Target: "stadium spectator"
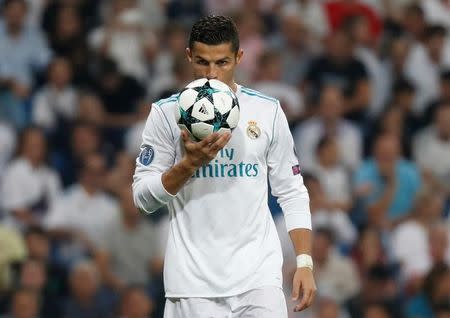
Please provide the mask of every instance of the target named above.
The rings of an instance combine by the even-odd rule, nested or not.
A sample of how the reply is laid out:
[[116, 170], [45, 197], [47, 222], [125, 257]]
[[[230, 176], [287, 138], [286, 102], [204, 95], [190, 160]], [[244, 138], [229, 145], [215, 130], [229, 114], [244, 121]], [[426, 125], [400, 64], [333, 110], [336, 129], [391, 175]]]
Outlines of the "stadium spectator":
[[401, 24], [404, 30], [417, 42], [424, 40], [425, 33], [425, 29], [427, 25], [424, 12], [420, 4], [416, 2], [412, 2], [407, 5], [404, 9], [401, 20]]
[[343, 113], [350, 119], [358, 121], [364, 120], [371, 96], [370, 86], [367, 71], [363, 64], [354, 57], [354, 44], [348, 34], [343, 30], [338, 30], [333, 34], [328, 36], [326, 40], [326, 50], [323, 54], [312, 61], [308, 69], [305, 81], [307, 95], [312, 99], [316, 98], [325, 87], [331, 85], [339, 86], [343, 91], [345, 98], [345, 102], [343, 105]]
[[40, 308], [38, 292], [31, 289], [19, 288], [14, 291], [11, 302], [9, 314], [4, 318], [39, 318], [39, 308]]
[[[104, 147], [100, 131], [95, 125], [90, 122], [80, 120], [75, 122], [70, 129], [70, 138], [66, 142], [68, 144], [59, 149], [55, 148], [51, 158], [52, 163], [59, 173], [62, 179], [63, 184], [65, 188], [76, 182], [77, 178], [77, 171], [78, 167], [83, 160], [88, 155], [102, 151]], [[85, 97], [82, 99], [90, 99], [90, 97]], [[95, 103], [93, 104], [89, 103], [88, 105], [95, 105]]]
[[327, 196], [324, 191], [322, 186], [318, 179], [311, 175], [305, 174], [304, 177], [304, 181], [307, 186], [310, 197], [310, 205], [312, 216], [312, 222], [314, 227], [320, 228], [325, 227], [330, 229], [333, 233], [335, 240], [335, 244], [339, 247], [348, 247], [352, 245], [357, 237], [357, 233], [346, 212], [336, 207], [327, 200]]
[[39, 31], [26, 25], [26, 21], [28, 6], [26, 0], [4, 0], [2, 3], [2, 12], [3, 20], [0, 27], [0, 116], [5, 118], [12, 123], [21, 128], [25, 126], [28, 122], [25, 106], [25, 102], [29, 99], [34, 83], [34, 78], [35, 72], [42, 71], [49, 62], [51, 54], [45, 39]]
[[373, 304], [369, 304], [365, 309], [363, 318], [391, 318], [392, 316], [383, 304], [379, 304], [375, 303]]
[[[410, 219], [399, 224], [393, 231], [391, 236], [392, 242], [391, 241], [392, 254], [401, 263], [401, 277], [407, 286], [409, 292], [415, 291], [423, 278], [432, 266], [433, 261], [431, 253], [432, 247], [430, 243], [430, 237], [437, 235], [430, 232], [437, 229], [435, 223], [439, 222], [442, 213], [443, 201], [443, 196], [438, 193], [423, 189], [417, 196], [413, 211]], [[450, 249], [447, 254], [450, 258]]]
[[152, 282], [152, 277], [161, 275], [163, 261], [156, 248], [156, 233], [149, 222], [144, 220], [138, 209], [134, 206], [132, 194], [129, 188], [124, 188], [120, 194], [121, 215], [121, 219], [107, 227], [100, 249], [97, 254], [97, 260], [102, 278], [107, 285], [115, 290], [119, 291], [131, 284], [140, 284], [149, 287]]
[[390, 134], [382, 133], [376, 139], [373, 148], [373, 157], [365, 161], [355, 173], [355, 188], [356, 194], [362, 202], [363, 208], [362, 213], [367, 213], [367, 223], [380, 228], [389, 228], [409, 216], [410, 212], [415, 196], [421, 185], [421, 181], [420, 174], [416, 165], [412, 162], [402, 159], [401, 155], [400, 142], [397, 136]]
[[18, 280], [18, 284], [21, 288], [25, 288], [36, 291], [39, 296], [40, 312], [40, 316], [48, 318], [56, 318], [60, 317], [60, 294], [52, 292], [51, 287], [49, 284], [49, 278], [47, 275], [47, 270], [45, 265], [42, 261], [31, 259], [27, 259], [21, 266]]
[[396, 279], [396, 267], [393, 265], [383, 265], [379, 264], [370, 268], [366, 275], [362, 280], [362, 286], [359, 294], [348, 302], [349, 313], [352, 318], [358, 318], [367, 313], [373, 304], [381, 304], [388, 316], [399, 318], [403, 318], [403, 312], [401, 302], [400, 286]]
[[53, 169], [47, 165], [46, 161], [47, 153], [47, 145], [42, 129], [35, 127], [29, 127], [23, 131], [20, 138], [18, 155], [5, 170], [0, 189], [1, 197], [1, 203], [6, 214], [6, 218], [5, 222], [12, 224], [20, 228], [25, 228], [31, 225], [40, 224], [54, 201], [59, 194], [60, 190], [60, 181], [59, 177]]
[[256, 75], [256, 80], [253, 85], [255, 89], [269, 96], [272, 96], [278, 99], [290, 125], [295, 124], [304, 115], [305, 109], [304, 100], [297, 87], [283, 82], [282, 79], [282, 65], [283, 61], [280, 52], [272, 50], [268, 50], [261, 54], [258, 63], [258, 71]]
[[355, 266], [351, 259], [338, 253], [333, 247], [334, 239], [334, 235], [330, 229], [326, 228], [316, 228], [313, 243], [312, 253], [315, 261], [315, 275], [317, 283], [319, 295], [329, 295], [340, 304], [344, 303], [348, 300], [356, 295], [360, 290], [360, 279]]
[[349, 35], [355, 47], [355, 56], [364, 66], [367, 71], [370, 82], [370, 86], [371, 94], [368, 109], [369, 114], [373, 116], [378, 114], [385, 104], [389, 96], [390, 91], [385, 81], [386, 74], [382, 66], [382, 61], [379, 52], [380, 51], [378, 42], [371, 37], [369, 21], [364, 15], [355, 15], [345, 19], [342, 26]]
[[265, 49], [266, 43], [263, 37], [263, 23], [262, 16], [255, 12], [248, 10], [242, 10], [235, 13], [233, 18], [239, 31], [240, 41], [240, 46], [248, 55], [253, 57], [250, 59], [243, 59], [240, 64], [240, 68], [236, 73], [236, 79], [244, 85], [246, 85], [254, 78], [258, 68], [258, 62]]
[[81, 317], [92, 318], [102, 317], [107, 318], [112, 317], [113, 311], [107, 307], [107, 303], [102, 298], [99, 290], [101, 282], [97, 267], [92, 262], [86, 261], [82, 261], [75, 265], [70, 274], [70, 286], [71, 294], [69, 299], [63, 304], [63, 316], [67, 318], [77, 318]]
[[105, 131], [107, 139], [116, 150], [123, 148], [123, 137], [125, 130], [137, 121], [136, 111], [139, 104], [146, 95], [145, 89], [141, 84], [131, 77], [123, 74], [119, 70], [117, 65], [112, 59], [105, 59], [101, 63], [95, 90], [102, 102], [105, 110], [102, 123], [110, 128]]
[[346, 212], [350, 210], [352, 201], [351, 194], [351, 186], [348, 172], [340, 161], [342, 156], [339, 150], [336, 138], [330, 135], [324, 135], [319, 141], [315, 150], [317, 160], [316, 160], [315, 165], [311, 172], [318, 178], [325, 194], [325, 200], [329, 209], [337, 209]]
[[384, 239], [383, 238], [380, 231], [370, 227], [365, 227], [367, 228], [362, 229], [358, 240], [350, 254], [356, 265], [362, 278], [368, 277], [371, 269], [376, 266], [381, 266], [388, 263], [388, 258], [385, 244], [383, 244]]
[[[91, 55], [88, 49], [85, 26], [81, 17], [82, 9], [75, 4], [66, 4], [60, 3], [54, 8], [55, 20], [50, 27], [48, 34], [50, 45], [55, 55], [65, 58], [70, 64], [73, 74], [73, 82], [80, 87], [86, 87], [91, 80], [89, 69], [92, 63], [90, 59]], [[51, 3], [48, 7], [52, 7]]]
[[413, 83], [417, 90], [416, 101], [415, 99], [414, 110], [417, 114], [422, 114], [426, 111], [426, 107], [434, 100], [439, 97], [439, 77], [442, 70], [450, 67], [450, 42], [446, 37], [446, 29], [439, 25], [426, 26], [423, 43], [418, 43], [412, 48], [405, 65], [405, 76]]
[[438, 308], [443, 304], [447, 303], [450, 296], [450, 271], [447, 264], [436, 264], [428, 273], [424, 281], [421, 292], [410, 300], [406, 305], [406, 313], [407, 317], [411, 317], [424, 318], [433, 317], [433, 311]]
[[137, 287], [129, 287], [124, 290], [121, 296], [120, 307], [120, 318], [148, 318], [153, 316], [149, 316], [153, 310], [153, 304], [151, 300], [146, 293], [144, 289]]
[[46, 292], [56, 297], [65, 297], [67, 293], [67, 283], [66, 285], [67, 274], [66, 270], [62, 267], [58, 265], [51, 255], [52, 251], [52, 246], [49, 235], [42, 227], [30, 227], [24, 234], [28, 258], [42, 263], [45, 266], [47, 279]]
[[282, 63], [282, 78], [285, 83], [295, 86], [299, 86], [306, 74], [308, 65], [311, 58], [311, 54], [308, 42], [307, 41], [307, 31], [301, 19], [294, 12], [288, 11], [282, 11], [280, 18], [280, 29], [274, 35], [269, 38], [268, 43], [269, 49], [279, 52]]
[[444, 192], [446, 197], [450, 197], [450, 109], [450, 101], [441, 103], [436, 107], [433, 123], [428, 127], [417, 134], [414, 139], [414, 158], [418, 165], [423, 171], [424, 177], [424, 181], [436, 190]]
[[314, 168], [314, 162], [316, 161], [315, 150], [319, 141], [322, 136], [327, 135], [336, 136], [342, 163], [348, 169], [355, 169], [359, 164], [362, 154], [362, 137], [360, 132], [356, 126], [341, 117], [345, 106], [345, 102], [340, 87], [333, 85], [326, 85], [321, 89], [320, 98], [318, 104], [318, 115], [315, 116], [299, 124], [293, 133], [294, 140], [301, 165], [303, 170], [310, 170]]
[[[70, 187], [65, 194], [58, 198], [45, 220], [45, 225], [53, 236], [68, 241], [61, 248], [61, 253], [68, 249], [73, 251], [74, 254], [66, 255], [62, 255], [67, 257], [64, 261], [69, 262], [69, 265], [81, 257], [86, 254], [94, 254], [104, 236], [106, 229], [112, 224], [118, 220], [119, 214], [118, 206], [115, 200], [105, 193], [103, 185], [107, 170], [106, 169], [104, 158], [98, 154], [94, 153], [88, 155], [82, 160], [79, 172], [79, 178], [78, 182]], [[75, 254], [75, 251], [79, 251], [79, 255]]]
[[371, 35], [375, 40], [379, 38], [381, 34], [382, 28], [382, 22], [380, 18], [373, 8], [364, 3], [360, 1], [354, 0], [332, 0], [325, 2], [324, 6], [328, 19], [329, 24], [332, 31], [335, 31], [341, 27], [347, 17], [358, 15], [364, 16], [368, 20], [370, 28]]
[[77, 115], [78, 94], [76, 89], [71, 85], [72, 75], [72, 68], [67, 59], [63, 58], [55, 58], [48, 67], [48, 83], [38, 91], [34, 97], [32, 119], [34, 123], [44, 128], [52, 136], [59, 134], [64, 134], [65, 128], [70, 122], [74, 120]]
[[283, 5], [281, 9], [281, 16], [283, 13], [290, 14], [294, 14], [298, 16], [300, 21], [304, 21], [305, 26], [310, 34], [310, 41], [319, 42], [324, 38], [329, 31], [329, 27], [327, 17], [323, 6], [320, 2], [312, 0], [301, 0], [297, 1], [290, 1]]
[[430, 24], [440, 24], [444, 26], [450, 31], [450, 21], [448, 18], [450, 15], [450, 4], [448, 0], [429, 0], [421, 2], [424, 12], [426, 21]]

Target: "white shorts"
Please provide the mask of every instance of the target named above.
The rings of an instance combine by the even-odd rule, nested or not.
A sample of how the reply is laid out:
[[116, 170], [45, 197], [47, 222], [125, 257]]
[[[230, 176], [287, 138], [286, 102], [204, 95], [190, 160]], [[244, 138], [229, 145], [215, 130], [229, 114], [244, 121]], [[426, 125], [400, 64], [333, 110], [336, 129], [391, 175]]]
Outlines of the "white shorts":
[[164, 318], [287, 318], [287, 309], [286, 302], [283, 291], [278, 287], [272, 286], [260, 287], [238, 295], [229, 297], [211, 298], [167, 298], [165, 306]]

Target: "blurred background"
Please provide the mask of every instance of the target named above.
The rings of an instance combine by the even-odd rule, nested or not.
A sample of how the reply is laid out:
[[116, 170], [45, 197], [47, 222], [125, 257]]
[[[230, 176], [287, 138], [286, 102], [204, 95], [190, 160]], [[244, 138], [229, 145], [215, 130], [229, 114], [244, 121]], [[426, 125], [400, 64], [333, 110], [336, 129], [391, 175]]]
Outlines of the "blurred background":
[[[168, 223], [166, 210], [144, 217], [133, 205], [130, 187], [142, 131], [153, 101], [172, 95], [193, 79], [184, 53], [191, 24], [200, 17], [214, 12], [233, 16], [239, 29], [244, 58], [237, 72], [237, 82], [279, 99], [290, 124], [310, 198], [314, 230], [313, 253], [318, 294], [314, 307], [303, 313], [290, 313], [290, 317], [321, 318], [450, 318], [450, 203], [450, 0], [202, 0], [0, 0], [0, 316], [9, 318], [60, 317], [118, 317], [127, 318], [162, 317], [164, 302], [162, 271]], [[295, 269], [295, 257], [276, 198], [268, 198], [285, 253], [285, 291], [290, 308], [291, 275]]]

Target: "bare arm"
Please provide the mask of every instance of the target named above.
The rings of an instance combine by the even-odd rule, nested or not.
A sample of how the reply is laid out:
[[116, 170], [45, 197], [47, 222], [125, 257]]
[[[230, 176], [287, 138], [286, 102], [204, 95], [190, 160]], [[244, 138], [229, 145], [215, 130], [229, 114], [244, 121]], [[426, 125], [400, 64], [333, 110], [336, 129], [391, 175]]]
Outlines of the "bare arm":
[[[307, 267], [298, 267], [294, 275], [292, 296], [294, 301], [300, 297], [300, 289], [303, 294], [300, 303], [297, 304], [294, 309], [295, 312], [301, 311], [307, 308], [312, 304], [316, 290], [317, 290], [314, 280], [312, 270]], [[312, 231], [308, 229], [294, 229], [289, 232], [291, 240], [293, 243], [296, 255], [300, 255], [304, 254], [311, 255], [312, 235]]]
[[95, 254], [95, 261], [98, 267], [103, 281], [110, 287], [115, 291], [119, 291], [124, 288], [126, 284], [119, 277], [115, 275], [111, 269], [110, 264], [110, 256], [108, 252], [103, 250], [99, 251]]
[[384, 219], [387, 212], [391, 204], [395, 194], [395, 180], [392, 178], [387, 181], [383, 194], [380, 199], [368, 207], [368, 214], [372, 222], [379, 225], [383, 224]]

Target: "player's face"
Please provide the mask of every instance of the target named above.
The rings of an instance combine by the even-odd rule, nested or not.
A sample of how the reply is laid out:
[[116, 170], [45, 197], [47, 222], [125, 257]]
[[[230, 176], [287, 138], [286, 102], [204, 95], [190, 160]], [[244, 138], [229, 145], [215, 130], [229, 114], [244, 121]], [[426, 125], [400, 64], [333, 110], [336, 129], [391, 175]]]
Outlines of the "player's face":
[[232, 49], [232, 46], [230, 42], [217, 45], [209, 45], [199, 42], [195, 42], [192, 49], [193, 50], [187, 49], [187, 55], [189, 62], [193, 65], [194, 77], [197, 79], [201, 78], [216, 79], [225, 83], [235, 90], [234, 77], [234, 70], [237, 64], [239, 64], [243, 54], [243, 50], [239, 50], [236, 54]]

